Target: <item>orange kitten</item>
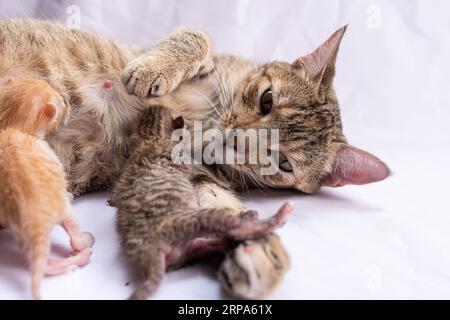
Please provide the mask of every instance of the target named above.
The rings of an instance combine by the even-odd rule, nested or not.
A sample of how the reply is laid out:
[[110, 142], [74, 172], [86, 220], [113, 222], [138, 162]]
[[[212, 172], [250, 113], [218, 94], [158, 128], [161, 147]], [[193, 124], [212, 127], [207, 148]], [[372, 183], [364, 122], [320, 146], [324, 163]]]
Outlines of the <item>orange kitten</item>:
[[[90, 233], [82, 233], [78, 225], [73, 219], [71, 207], [71, 198], [67, 191], [67, 185], [62, 165], [55, 154], [42, 138], [57, 127], [67, 110], [61, 97], [44, 81], [29, 79], [9, 79], [0, 86], [0, 102], [2, 106], [0, 116], [0, 162], [0, 225], [10, 228], [29, 261], [32, 269], [32, 294], [35, 299], [40, 299], [39, 288], [41, 279], [45, 274], [53, 275], [65, 272], [69, 266], [75, 265], [80, 266], [85, 265], [89, 260], [94, 239]], [[61, 224], [70, 237], [72, 249], [76, 252], [69, 258], [57, 261], [49, 259], [50, 246], [49, 237], [54, 224]]]

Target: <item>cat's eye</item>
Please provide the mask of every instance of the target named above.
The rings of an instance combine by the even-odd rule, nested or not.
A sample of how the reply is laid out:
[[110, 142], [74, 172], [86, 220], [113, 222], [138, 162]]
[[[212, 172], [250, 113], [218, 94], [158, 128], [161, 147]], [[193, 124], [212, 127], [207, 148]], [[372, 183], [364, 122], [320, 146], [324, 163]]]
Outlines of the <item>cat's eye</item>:
[[269, 114], [273, 106], [273, 94], [272, 89], [267, 89], [262, 95], [260, 101], [260, 111], [262, 115], [265, 115]]
[[279, 167], [282, 171], [287, 172], [293, 172], [293, 170], [292, 166], [287, 158], [281, 152], [279, 155]]

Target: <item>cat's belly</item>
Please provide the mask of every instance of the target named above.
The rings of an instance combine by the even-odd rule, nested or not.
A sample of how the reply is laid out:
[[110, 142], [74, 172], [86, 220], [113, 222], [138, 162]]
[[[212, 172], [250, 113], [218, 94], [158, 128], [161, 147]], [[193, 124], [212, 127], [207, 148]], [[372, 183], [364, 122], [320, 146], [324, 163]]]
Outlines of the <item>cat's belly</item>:
[[88, 192], [108, 189], [119, 176], [127, 159], [129, 140], [137, 125], [140, 112], [146, 107], [146, 102], [134, 97], [127, 96], [118, 78], [110, 77], [88, 83], [79, 89], [77, 99], [81, 101], [80, 106], [72, 107], [70, 118], [57, 132], [48, 137], [48, 141], [60, 159], [63, 163], [68, 179], [70, 191], [76, 196]]

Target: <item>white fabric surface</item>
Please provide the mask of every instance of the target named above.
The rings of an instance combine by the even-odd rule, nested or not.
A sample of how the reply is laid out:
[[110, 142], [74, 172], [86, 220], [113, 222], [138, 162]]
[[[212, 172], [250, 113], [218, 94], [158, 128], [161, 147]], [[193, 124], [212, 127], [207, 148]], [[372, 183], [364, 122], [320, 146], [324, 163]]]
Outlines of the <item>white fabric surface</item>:
[[[283, 283], [269, 298], [278, 299], [369, 299], [450, 298], [450, 223], [447, 184], [449, 177], [450, 154], [449, 147], [450, 93], [448, 79], [450, 72], [450, 25], [448, 1], [333, 0], [223, 1], [194, 0], [184, 1], [109, 0], [33, 1], [6, 1], [0, 0], [1, 17], [21, 16], [25, 14], [57, 18], [66, 22], [68, 5], [75, 4], [80, 6], [82, 26], [115, 38], [148, 46], [178, 25], [201, 27], [213, 37], [217, 51], [239, 54], [262, 61], [274, 59], [291, 60], [312, 50], [341, 25], [350, 23], [350, 28], [343, 42], [338, 60], [336, 86], [341, 105], [345, 132], [351, 143], [375, 153], [390, 165], [394, 173], [390, 179], [374, 185], [323, 190], [317, 195], [304, 195], [294, 192], [254, 193], [246, 195], [248, 206], [266, 215], [273, 213], [286, 199], [295, 202], [295, 213], [284, 228], [279, 232], [292, 257], [292, 267]], [[92, 261], [88, 266], [70, 274], [44, 279], [42, 290], [46, 299], [124, 299], [131, 293], [132, 286], [126, 286], [129, 277], [122, 262], [114, 226], [114, 210], [104, 204], [107, 194], [85, 196], [75, 203], [76, 214], [84, 229], [94, 232], [97, 240]], [[168, 274], [155, 299], [209, 299], [224, 298], [212, 267], [199, 265]], [[0, 235], [0, 299], [29, 299], [29, 273], [25, 261], [8, 232], [2, 231]], [[53, 235], [56, 254], [68, 254], [68, 244], [63, 232], [58, 228]]]

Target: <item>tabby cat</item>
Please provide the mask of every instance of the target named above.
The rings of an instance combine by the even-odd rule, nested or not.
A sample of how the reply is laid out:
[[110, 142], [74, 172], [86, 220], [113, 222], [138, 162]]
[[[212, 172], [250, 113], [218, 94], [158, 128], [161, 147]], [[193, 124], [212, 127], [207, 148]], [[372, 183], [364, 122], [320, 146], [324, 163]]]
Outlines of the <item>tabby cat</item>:
[[[382, 161], [370, 154], [349, 145], [343, 135], [339, 107], [333, 87], [335, 64], [339, 46], [345, 31], [345, 27], [337, 31], [315, 51], [291, 63], [279, 62], [260, 64], [235, 56], [213, 55], [210, 41], [204, 33], [189, 29], [179, 29], [147, 51], [141, 48], [112, 41], [82, 30], [73, 30], [56, 23], [25, 19], [0, 22], [0, 77], [28, 76], [46, 80], [58, 91], [70, 108], [63, 126], [47, 140], [62, 161], [67, 172], [71, 190], [76, 196], [89, 191], [109, 188], [118, 177], [129, 154], [131, 136], [136, 130], [140, 113], [151, 105], [160, 104], [171, 108], [186, 120], [188, 129], [193, 130], [192, 121], [203, 120], [204, 129], [215, 128], [222, 130], [229, 128], [275, 128], [280, 130], [280, 161], [278, 174], [262, 176], [254, 165], [219, 165], [212, 167], [236, 189], [260, 185], [278, 188], [292, 188], [309, 193], [317, 191], [322, 186], [342, 186], [348, 184], [364, 184], [382, 180], [389, 175], [389, 169]], [[198, 188], [197, 198], [202, 207], [229, 208], [237, 214], [246, 209], [237, 196], [217, 183], [206, 182]]]

